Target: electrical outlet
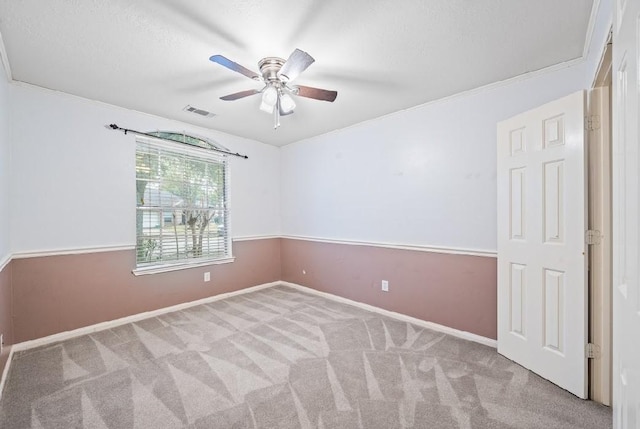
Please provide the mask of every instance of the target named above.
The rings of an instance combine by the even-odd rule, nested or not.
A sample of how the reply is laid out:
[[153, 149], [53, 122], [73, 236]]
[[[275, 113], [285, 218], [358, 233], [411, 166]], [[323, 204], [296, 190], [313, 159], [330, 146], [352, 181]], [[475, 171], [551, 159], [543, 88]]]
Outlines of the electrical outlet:
[[306, 270], [303, 269], [302, 272], [303, 275], [306, 275]]
[[389, 282], [386, 280], [382, 280], [381, 285], [382, 291], [388, 292], [389, 290]]
[[204, 282], [209, 282], [210, 280], [210, 272], [205, 272], [204, 275]]

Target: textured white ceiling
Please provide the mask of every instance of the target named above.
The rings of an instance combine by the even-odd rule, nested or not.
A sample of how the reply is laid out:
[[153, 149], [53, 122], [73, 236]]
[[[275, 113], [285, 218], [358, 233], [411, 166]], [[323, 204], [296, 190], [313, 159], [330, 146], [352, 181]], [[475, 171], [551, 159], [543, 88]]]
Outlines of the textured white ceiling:
[[[453, 94], [581, 57], [585, 46], [593, 0], [350, 0], [251, 0], [229, 1], [193, 0], [0, 0], [0, 28], [14, 79], [52, 89], [214, 129], [280, 146]], [[259, 84], [207, 60], [212, 54], [221, 54], [257, 72], [257, 62], [266, 55], [286, 58], [295, 47], [310, 53], [317, 61], [297, 79], [296, 83], [339, 91], [335, 103], [298, 98], [295, 114], [282, 118], [282, 128], [273, 131], [271, 116], [258, 110], [259, 95], [231, 102], [219, 100], [220, 96], [247, 89], [261, 89]], [[213, 112], [218, 116], [208, 119], [182, 111], [187, 104]], [[134, 129], [136, 124], [121, 124]]]

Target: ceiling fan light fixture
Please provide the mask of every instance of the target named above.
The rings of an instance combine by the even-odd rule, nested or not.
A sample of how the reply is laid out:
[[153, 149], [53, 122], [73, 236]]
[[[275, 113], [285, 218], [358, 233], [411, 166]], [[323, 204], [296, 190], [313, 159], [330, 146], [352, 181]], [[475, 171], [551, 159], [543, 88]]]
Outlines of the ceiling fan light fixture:
[[293, 99], [290, 95], [286, 93], [282, 93], [280, 97], [280, 105], [282, 112], [286, 114], [291, 112], [295, 109], [296, 105], [296, 104]]
[[236, 100], [261, 93], [260, 110], [273, 115], [275, 130], [280, 126], [280, 116], [291, 115], [296, 107], [293, 95], [318, 100], [332, 102], [336, 100], [337, 92], [324, 89], [298, 85], [292, 86], [287, 85], [294, 80], [315, 61], [308, 53], [296, 48], [286, 61], [278, 57], [265, 57], [258, 62], [259, 74], [236, 63], [221, 55], [214, 55], [210, 57], [211, 61], [247, 77], [264, 83], [265, 87], [261, 90], [253, 89], [238, 92], [220, 97], [224, 101]]
[[270, 85], [264, 90], [260, 107], [261, 110], [267, 113], [272, 113], [278, 101], [278, 91], [274, 86]]

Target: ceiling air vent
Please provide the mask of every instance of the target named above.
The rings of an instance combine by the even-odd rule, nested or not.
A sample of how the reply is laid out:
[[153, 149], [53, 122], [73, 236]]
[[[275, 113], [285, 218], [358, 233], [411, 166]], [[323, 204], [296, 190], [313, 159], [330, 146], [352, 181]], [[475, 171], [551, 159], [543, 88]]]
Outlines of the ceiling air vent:
[[201, 116], [210, 118], [215, 116], [215, 114], [205, 110], [201, 109], [188, 105], [182, 110], [196, 114]]

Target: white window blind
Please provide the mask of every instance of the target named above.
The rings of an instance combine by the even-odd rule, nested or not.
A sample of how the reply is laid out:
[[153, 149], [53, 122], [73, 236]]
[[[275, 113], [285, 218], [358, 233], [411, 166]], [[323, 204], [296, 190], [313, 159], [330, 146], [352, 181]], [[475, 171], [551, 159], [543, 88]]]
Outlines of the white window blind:
[[[139, 137], [136, 144], [136, 252], [138, 268], [151, 268], [187, 264], [195, 264], [231, 258], [231, 245], [229, 231], [228, 193], [228, 162], [226, 157], [202, 148], [180, 143], [173, 143], [155, 139]], [[195, 138], [186, 136], [185, 140]]]

